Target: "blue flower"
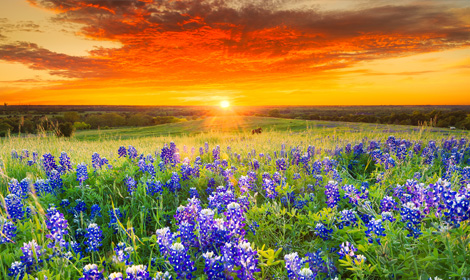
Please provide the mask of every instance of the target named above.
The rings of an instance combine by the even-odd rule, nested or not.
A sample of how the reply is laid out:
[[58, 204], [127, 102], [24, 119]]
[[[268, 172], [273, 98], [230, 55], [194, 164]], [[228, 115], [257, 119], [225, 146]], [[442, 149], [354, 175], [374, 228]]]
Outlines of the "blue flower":
[[83, 277], [79, 278], [79, 280], [100, 280], [104, 279], [102, 273], [103, 272], [98, 271], [98, 266], [95, 264], [87, 264], [83, 269]]
[[119, 242], [114, 249], [115, 253], [115, 256], [113, 256], [113, 261], [116, 263], [124, 263], [127, 265], [132, 265], [132, 262], [128, 259], [130, 259], [130, 252], [134, 251], [132, 247], [128, 247], [125, 242]]
[[132, 196], [135, 190], [136, 190], [137, 184], [136, 180], [132, 177], [128, 175], [126, 175], [126, 178], [124, 180], [125, 184], [130, 195]]
[[67, 172], [73, 170], [73, 168], [71, 164], [70, 159], [66, 152], [62, 152], [59, 158], [59, 164], [61, 165], [61, 169], [63, 172]]
[[11, 222], [7, 220], [6, 220], [2, 217], [0, 217], [0, 245], [6, 243], [14, 243], [13, 239], [16, 235], [17, 227]]
[[162, 194], [163, 192], [163, 185], [160, 181], [156, 181], [149, 179], [148, 181], [147, 179], [146, 186], [147, 194], [153, 196], [156, 194]]
[[108, 276], [108, 280], [123, 280], [123, 277], [122, 273], [118, 272], [114, 272], [112, 273]]
[[204, 271], [208, 277], [209, 280], [214, 280], [225, 279], [224, 270], [224, 265], [222, 261], [222, 257], [217, 255], [214, 252], [210, 251], [203, 254], [203, 257], [205, 261], [205, 266]]
[[328, 229], [323, 223], [317, 223], [315, 227], [314, 233], [319, 237], [326, 241], [327, 240], [329, 239], [330, 235], [333, 231], [332, 229]]
[[87, 165], [83, 163], [78, 165], [76, 171], [77, 177], [77, 181], [79, 181], [80, 185], [82, 185], [84, 181], [88, 179]]
[[381, 242], [380, 244], [380, 238], [387, 235], [384, 233], [385, 229], [382, 224], [382, 220], [377, 220], [373, 217], [366, 226], [367, 226], [367, 230], [365, 232], [366, 236], [370, 238], [368, 239], [370, 243], [373, 243], [374, 239], [372, 238], [375, 237], [375, 239], [380, 246]]
[[18, 220], [22, 220], [23, 219], [25, 215], [25, 211], [23, 202], [22, 202], [21, 198], [14, 194], [10, 194], [5, 197], [5, 208], [9, 218], [13, 220], [14, 223]]
[[192, 279], [192, 273], [197, 270], [194, 266], [194, 262], [191, 259], [186, 247], [181, 243], [176, 242], [171, 245], [170, 250], [169, 256], [168, 260], [173, 267], [179, 279]]
[[99, 251], [99, 247], [103, 246], [102, 245], [101, 240], [102, 242], [102, 232], [100, 228], [97, 224], [93, 223], [91, 223], [88, 227], [85, 236], [86, 240], [85, 241], [85, 245], [87, 246], [86, 251], [88, 252], [95, 251]]
[[129, 280], [150, 280], [149, 272], [147, 270], [147, 266], [143, 265], [134, 265], [132, 266], [127, 268], [126, 271], [127, 277], [124, 279]]
[[114, 208], [107, 213], [109, 213], [110, 221], [108, 225], [109, 228], [113, 227], [112, 228], [114, 229], [114, 233], [115, 235], [118, 231], [118, 220], [122, 218], [123, 218], [124, 215], [121, 212], [119, 208]]

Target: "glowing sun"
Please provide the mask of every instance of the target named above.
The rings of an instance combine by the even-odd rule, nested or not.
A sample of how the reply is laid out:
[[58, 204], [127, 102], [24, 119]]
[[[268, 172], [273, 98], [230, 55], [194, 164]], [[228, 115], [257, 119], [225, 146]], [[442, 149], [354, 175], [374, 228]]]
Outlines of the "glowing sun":
[[228, 108], [230, 105], [231, 104], [227, 101], [225, 100], [220, 102], [220, 107], [223, 108]]

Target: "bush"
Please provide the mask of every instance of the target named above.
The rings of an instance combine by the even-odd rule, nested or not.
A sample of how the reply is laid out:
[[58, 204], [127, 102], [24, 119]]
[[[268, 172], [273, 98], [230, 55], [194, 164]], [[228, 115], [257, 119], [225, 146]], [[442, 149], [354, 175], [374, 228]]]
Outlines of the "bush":
[[67, 123], [63, 123], [59, 124], [57, 134], [58, 137], [64, 136], [62, 137], [70, 137], [72, 136], [74, 131], [75, 131], [75, 128], [73, 124], [69, 122], [65, 122]]

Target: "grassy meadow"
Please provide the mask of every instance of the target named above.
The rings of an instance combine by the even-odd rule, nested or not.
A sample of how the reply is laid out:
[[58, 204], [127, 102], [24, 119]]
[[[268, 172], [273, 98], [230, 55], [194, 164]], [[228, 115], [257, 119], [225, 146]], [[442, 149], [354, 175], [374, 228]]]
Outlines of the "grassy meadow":
[[[461, 279], [470, 275], [470, 245], [468, 219], [470, 199], [469, 133], [464, 131], [432, 128], [251, 117], [213, 117], [201, 120], [147, 127], [81, 131], [71, 138], [44, 136], [12, 136], [0, 139], [0, 232], [0, 279], [357, 279]], [[251, 135], [251, 129], [263, 127], [263, 134]]]

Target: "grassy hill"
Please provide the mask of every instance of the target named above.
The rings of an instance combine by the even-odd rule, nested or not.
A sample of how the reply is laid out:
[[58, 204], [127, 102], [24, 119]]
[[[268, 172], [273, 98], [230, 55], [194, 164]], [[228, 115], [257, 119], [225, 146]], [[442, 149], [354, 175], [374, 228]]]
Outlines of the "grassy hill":
[[[340, 122], [318, 121], [310, 121], [294, 119], [289, 119], [258, 117], [223, 116], [217, 117], [210, 117], [200, 120], [144, 127], [137, 127], [121, 128], [102, 130], [89, 130], [76, 132], [74, 137], [79, 140], [116, 139], [127, 139], [144, 137], [161, 136], [191, 135], [214, 132], [243, 133], [251, 133], [251, 130], [260, 127], [265, 131], [282, 131], [299, 132], [307, 130], [319, 130], [316, 132], [326, 132], [339, 131], [348, 132], [371, 131], [387, 133], [414, 131], [418, 131], [422, 128], [412, 126], [384, 125]], [[432, 132], [440, 132], [456, 134], [466, 133], [461, 131], [451, 131], [447, 129], [428, 128]]]

